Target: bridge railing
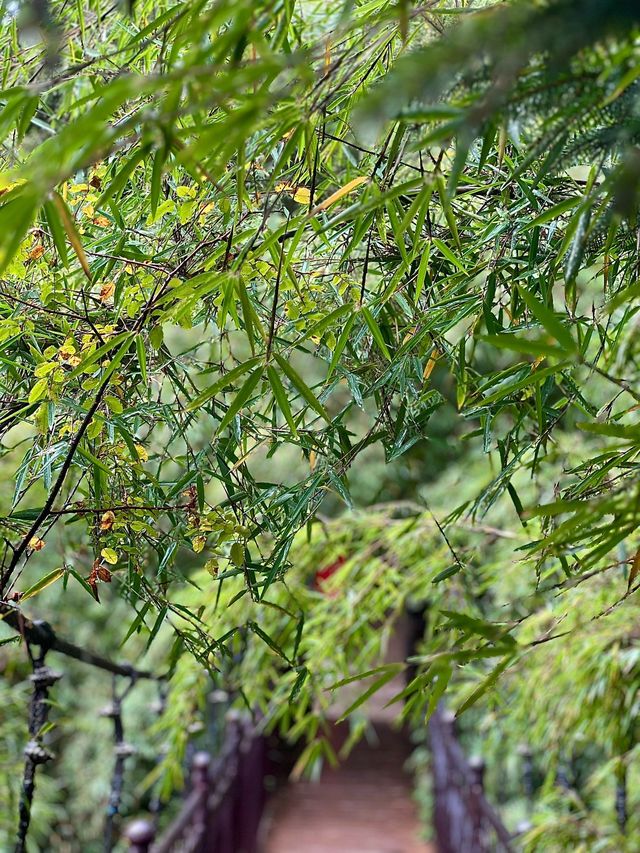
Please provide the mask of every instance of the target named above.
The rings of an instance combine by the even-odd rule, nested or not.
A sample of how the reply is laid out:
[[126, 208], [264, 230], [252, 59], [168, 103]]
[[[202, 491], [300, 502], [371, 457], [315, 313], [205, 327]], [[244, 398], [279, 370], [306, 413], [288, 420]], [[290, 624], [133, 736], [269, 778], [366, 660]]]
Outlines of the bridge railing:
[[218, 853], [254, 853], [257, 847], [259, 826], [265, 801], [264, 778], [267, 772], [266, 746], [264, 738], [257, 735], [251, 721], [231, 711], [227, 716], [222, 748], [215, 758], [206, 752], [197, 752], [192, 759], [191, 772], [191, 788], [176, 819], [159, 835], [154, 820], [136, 820], [129, 824], [124, 834], [133, 853], [203, 853], [214, 850]]
[[429, 721], [429, 735], [432, 758], [431, 762], [434, 794], [434, 821], [439, 853], [515, 853], [515, 837], [504, 825], [484, 794], [484, 762], [477, 758], [467, 759], [457, 738], [455, 727], [455, 716], [446, 710], [437, 709]]

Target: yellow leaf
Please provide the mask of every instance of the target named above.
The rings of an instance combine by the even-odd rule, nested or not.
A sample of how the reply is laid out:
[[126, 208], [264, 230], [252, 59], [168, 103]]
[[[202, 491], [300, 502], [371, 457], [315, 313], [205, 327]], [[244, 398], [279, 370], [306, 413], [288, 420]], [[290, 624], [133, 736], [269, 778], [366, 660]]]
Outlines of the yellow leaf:
[[365, 176], [361, 176], [350, 181], [319, 204], [311, 211], [311, 215], [314, 215], [319, 212], [326, 209], [338, 201], [357, 187], [364, 183], [368, 182], [369, 178]]
[[436, 365], [437, 359], [435, 352], [431, 354], [431, 355], [426, 365], [423, 373], [423, 377], [424, 381], [427, 381]]
[[298, 203], [303, 204], [309, 204], [311, 196], [309, 188], [301, 187], [296, 189], [293, 195], [293, 199]]
[[59, 348], [58, 355], [61, 361], [69, 361], [76, 354], [77, 350], [73, 343], [67, 341]]
[[148, 461], [149, 457], [148, 453], [144, 447], [140, 444], [136, 444], [135, 447], [138, 454], [139, 460], [140, 462], [144, 462]]
[[101, 551], [101, 556], [108, 564], [115, 565], [118, 561], [118, 555], [116, 551], [110, 548], [103, 548]]
[[100, 525], [100, 529], [106, 531], [110, 530], [112, 528], [115, 521], [115, 514], [111, 511], [107, 511], [102, 515]]
[[280, 183], [275, 186], [275, 192], [285, 192], [291, 195], [296, 202], [302, 204], [309, 204], [311, 196], [310, 189], [306, 187], [300, 187], [290, 183]]
[[197, 536], [192, 539], [192, 547], [194, 552], [198, 553], [202, 552], [205, 546], [206, 542], [206, 536]]
[[218, 574], [219, 568], [219, 562], [216, 558], [212, 558], [206, 562], [204, 567], [211, 576], [211, 577], [216, 578]]

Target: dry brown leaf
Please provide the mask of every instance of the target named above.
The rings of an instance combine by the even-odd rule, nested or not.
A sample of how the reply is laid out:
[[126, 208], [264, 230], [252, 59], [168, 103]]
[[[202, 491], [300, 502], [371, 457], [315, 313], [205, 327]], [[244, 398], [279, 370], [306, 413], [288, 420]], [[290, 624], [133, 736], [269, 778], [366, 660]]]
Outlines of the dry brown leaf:
[[97, 567], [96, 572], [97, 579], [103, 582], [110, 583], [112, 579], [112, 575], [111, 571], [101, 564]]
[[45, 250], [44, 246], [38, 243], [29, 253], [28, 258], [33, 261], [38, 260], [44, 254]]
[[113, 296], [115, 290], [115, 286], [114, 282], [105, 282], [101, 287], [99, 296], [100, 300], [104, 303], [110, 300]]
[[628, 594], [631, 590], [634, 582], [638, 576], [640, 569], [640, 547], [635, 554], [629, 575], [628, 582], [627, 592]]

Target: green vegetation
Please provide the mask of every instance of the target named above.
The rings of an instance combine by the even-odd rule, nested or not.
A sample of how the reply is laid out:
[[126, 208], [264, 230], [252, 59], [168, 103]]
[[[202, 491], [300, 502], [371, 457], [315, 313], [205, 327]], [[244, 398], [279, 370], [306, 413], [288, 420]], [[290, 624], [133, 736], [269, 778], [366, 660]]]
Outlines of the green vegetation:
[[[167, 710], [150, 732], [143, 704], [137, 794], [155, 787], [166, 797], [181, 782], [183, 753], [212, 682], [263, 713], [267, 723], [305, 744], [299, 770], [334, 759], [323, 733], [335, 686], [353, 677], [352, 738], [367, 728], [357, 699], [408, 666], [406, 660], [381, 667], [387, 639], [406, 601], [428, 605], [428, 627], [414, 660], [401, 714], [420, 730], [441, 696], [460, 713], [463, 736], [504, 758], [527, 740], [538, 757], [541, 777], [527, 850], [638, 850], [640, 827], [633, 803], [637, 745], [639, 536], [638, 258], [640, 167], [640, 16], [634, 4], [607, 0], [423, 4], [399, 0], [218, 0], [137, 2], [129, 8], [55, 2], [0, 5], [0, 438], [3, 615], [16, 607], [97, 652], [144, 663], [169, 676]], [[93, 850], [107, 790], [105, 730], [79, 699], [95, 700], [78, 665], [56, 689], [53, 738], [62, 752], [34, 813], [34, 845], [56, 832], [62, 850], [71, 825]], [[7, 809], [0, 808], [0, 845], [14, 834], [28, 662], [17, 643], [0, 648], [6, 698], [0, 720]], [[614, 787], [627, 783], [629, 818], [623, 835], [613, 805]], [[89, 804], [73, 768], [81, 762], [98, 781]], [[555, 785], [558, 768], [574, 759], [570, 793]], [[340, 561], [340, 569], [318, 590], [312, 583], [317, 570]], [[169, 746], [160, 766], [151, 760], [159, 742]]]

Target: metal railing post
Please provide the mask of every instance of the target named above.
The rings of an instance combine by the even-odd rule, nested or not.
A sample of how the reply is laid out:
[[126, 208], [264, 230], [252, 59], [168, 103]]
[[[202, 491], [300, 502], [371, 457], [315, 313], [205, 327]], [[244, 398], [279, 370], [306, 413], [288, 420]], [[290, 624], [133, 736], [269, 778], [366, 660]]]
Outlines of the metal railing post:
[[208, 752], [200, 751], [193, 756], [191, 767], [191, 776], [192, 790], [199, 793], [198, 806], [193, 817], [193, 837], [199, 844], [204, 838], [207, 830], [208, 818], [208, 804], [210, 788], [210, 780], [209, 771], [211, 763], [211, 757]]
[[139, 819], [130, 823], [125, 830], [124, 837], [128, 841], [130, 853], [149, 853], [151, 845], [155, 839], [155, 828], [153, 823], [147, 820]]
[[473, 832], [474, 850], [480, 853], [486, 849], [483, 824], [482, 801], [484, 794], [484, 778], [486, 767], [484, 760], [478, 756], [472, 756], [469, 760], [469, 767], [471, 779], [471, 797], [470, 801]]
[[534, 789], [534, 776], [533, 753], [530, 747], [526, 744], [521, 744], [518, 748], [518, 752], [522, 760], [522, 784], [527, 806], [527, 812], [530, 816], [533, 807]]

